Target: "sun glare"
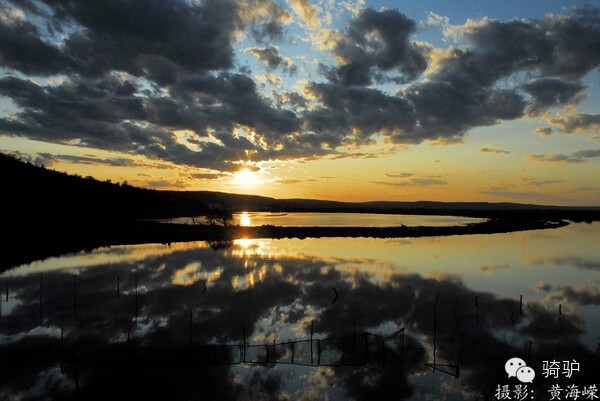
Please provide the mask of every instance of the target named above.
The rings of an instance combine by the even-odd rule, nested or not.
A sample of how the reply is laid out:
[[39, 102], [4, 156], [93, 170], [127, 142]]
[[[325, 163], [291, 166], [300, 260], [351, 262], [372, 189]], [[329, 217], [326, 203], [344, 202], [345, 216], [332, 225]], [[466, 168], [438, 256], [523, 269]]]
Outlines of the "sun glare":
[[262, 184], [257, 172], [252, 171], [244, 167], [243, 169], [233, 174], [235, 175], [233, 180], [235, 185], [245, 187], [251, 187], [256, 186]]

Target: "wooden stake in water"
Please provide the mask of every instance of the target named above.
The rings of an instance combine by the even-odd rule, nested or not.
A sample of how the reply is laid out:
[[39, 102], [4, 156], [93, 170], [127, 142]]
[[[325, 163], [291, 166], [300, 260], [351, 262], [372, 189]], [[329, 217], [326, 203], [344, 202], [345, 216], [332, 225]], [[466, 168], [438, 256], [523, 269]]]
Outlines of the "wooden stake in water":
[[189, 346], [191, 349], [192, 345], [192, 312], [190, 309], [189, 314]]
[[244, 324], [243, 326], [243, 360], [244, 364], [246, 361], [246, 329]]
[[77, 321], [77, 276], [74, 276], [74, 300], [73, 298], [74, 304], [74, 320]]
[[455, 302], [454, 311], [454, 313], [455, 327], [458, 332], [458, 328], [457, 311], [458, 306], [459, 300], [458, 296]]
[[479, 323], [478, 314], [479, 316], [478, 309], [478, 296], [475, 296], [475, 300], [476, 314], [476, 325], [478, 328], [478, 321]]
[[521, 293], [520, 298], [520, 315], [523, 315], [523, 311], [522, 306], [523, 297]]
[[40, 274], [40, 281], [39, 298], [39, 302], [40, 322], [40, 326], [44, 325], [43, 324], [43, 317], [42, 298], [42, 294], [43, 280], [43, 276], [41, 272]]
[[310, 348], [311, 362], [311, 366], [313, 363], [313, 342], [314, 322], [315, 321], [311, 320], [311, 326], [310, 343]]
[[437, 341], [436, 343], [437, 337], [437, 308], [440, 292], [439, 294], [439, 290], [437, 293], [435, 302], [434, 307], [434, 326], [433, 347], [433, 362], [432, 373], [435, 373], [436, 367], [436, 359]]
[[356, 354], [356, 324], [354, 321], [353, 330], [353, 353]]
[[64, 342], [63, 327], [61, 327], [61, 339], [60, 348], [61, 366], [61, 373], [65, 374], [64, 373]]
[[120, 298], [120, 278], [118, 274], [117, 276], [117, 300], [121, 299]]
[[138, 301], [137, 282], [137, 272], [135, 272], [134, 275], [135, 296], [135, 327], [137, 330], [138, 320]]

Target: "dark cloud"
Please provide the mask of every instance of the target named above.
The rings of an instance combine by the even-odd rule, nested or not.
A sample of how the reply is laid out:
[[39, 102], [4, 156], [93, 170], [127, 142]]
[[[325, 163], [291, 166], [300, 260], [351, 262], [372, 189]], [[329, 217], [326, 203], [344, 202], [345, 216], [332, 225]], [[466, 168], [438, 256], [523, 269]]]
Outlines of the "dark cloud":
[[600, 191], [600, 187], [585, 187], [581, 186], [583, 187], [578, 187], [573, 190], [575, 191], [579, 191], [586, 192], [593, 191], [591, 192]]
[[427, 65], [426, 60], [419, 46], [409, 40], [410, 35], [416, 31], [416, 23], [412, 20], [396, 10], [375, 11], [371, 9], [363, 9], [357, 17], [350, 22], [348, 29], [337, 38], [333, 52], [336, 56], [344, 61], [343, 65], [335, 69], [329, 69], [327, 73], [330, 79], [343, 85], [368, 85], [375, 79], [381, 81], [389, 79], [383, 72], [396, 70], [402, 74], [401, 80], [413, 80], [424, 71]]
[[386, 173], [386, 176], [393, 178], [407, 178], [412, 176], [415, 174], [409, 173]]
[[[41, 38], [41, 34], [37, 27], [29, 22], [18, 19], [14, 19], [11, 23], [7, 23], [7, 18], [0, 18], [0, 61], [3, 66], [29, 74], [41, 75], [61, 73], [72, 68], [72, 61], [57, 48], [45, 42]], [[4, 13], [8, 11], [7, 5], [0, 5], [0, 12]]]
[[600, 149], [593, 150], [589, 149], [591, 150], [581, 150], [573, 152], [573, 157], [580, 158], [589, 158], [600, 157]]
[[507, 22], [489, 20], [463, 29], [463, 33], [478, 49], [472, 65], [481, 78], [489, 82], [517, 71], [528, 69], [537, 69], [545, 76], [557, 76], [569, 78], [578, 78], [596, 67], [600, 61], [600, 53], [597, 49], [600, 44], [600, 16], [596, 13], [587, 13], [576, 10], [573, 17], [550, 14], [539, 20], [514, 20]]
[[191, 178], [204, 180], [208, 179], [210, 180], [214, 179], [218, 179], [229, 176], [227, 174], [209, 173], [194, 173], [189, 175]]
[[585, 134], [591, 132], [597, 132], [600, 128], [600, 114], [577, 113], [571, 111], [570, 113], [564, 114], [559, 114], [559, 116], [555, 118], [548, 118], [547, 122], [557, 127], [561, 132], [569, 134], [576, 132]]
[[122, 158], [99, 158], [95, 156], [81, 156], [57, 154], [43, 153], [38, 153], [38, 156], [50, 163], [61, 161], [82, 164], [89, 164], [96, 165], [94, 164], [119, 167], [128, 167], [137, 166], [139, 164], [130, 159]]
[[478, 269], [484, 272], [494, 273], [495, 272], [501, 270], [505, 270], [509, 268], [509, 264], [493, 264], [491, 265], [480, 265], [479, 264]]
[[442, 185], [446, 185], [448, 182], [437, 178], [424, 177], [418, 178], [420, 177], [415, 177], [410, 179], [402, 181], [372, 181], [372, 183], [381, 185], [396, 186], [400, 187], [411, 186], [421, 186]]
[[585, 87], [578, 83], [565, 81], [560, 79], [542, 78], [544, 79], [537, 79], [523, 86], [525, 91], [532, 96], [533, 100], [529, 107], [529, 113], [533, 115], [537, 115], [553, 106], [563, 106], [576, 103], [581, 99], [581, 93]]
[[475, 127], [493, 125], [503, 120], [515, 119], [522, 116], [526, 104], [521, 95], [509, 90], [481, 86], [477, 81], [454, 74], [441, 74], [430, 81], [412, 86], [406, 93], [406, 97], [414, 106], [418, 123], [416, 128], [410, 132], [398, 134], [391, 137], [395, 143], [411, 142], [418, 143], [426, 139], [432, 140], [441, 139], [449, 142], [460, 140], [468, 130]]
[[308, 129], [319, 134], [323, 137], [331, 138], [334, 145], [339, 145], [348, 131], [355, 131], [354, 141], [359, 143], [369, 141], [371, 136], [375, 133], [381, 133], [391, 135], [395, 132], [406, 132], [412, 130], [415, 125], [415, 118], [413, 108], [407, 100], [400, 97], [387, 95], [375, 89], [350, 87], [327, 83], [310, 83], [306, 89], [324, 106], [307, 112], [304, 115]]
[[[79, 28], [68, 36], [62, 44], [42, 46], [34, 38], [41, 42], [40, 33], [29, 26], [23, 39], [40, 51], [34, 59], [24, 47], [19, 46], [20, 52], [2, 52], [2, 60], [10, 56], [11, 65], [26, 73], [33, 69], [40, 74], [53, 74], [59, 72], [74, 72], [86, 75], [101, 75], [113, 70], [127, 71], [135, 75], [144, 75], [152, 72], [145, 70], [146, 62], [154, 60], [167, 60], [177, 66], [192, 71], [233, 67], [233, 34], [242, 25], [237, 4], [231, 1], [205, 1], [200, 6], [181, 1], [165, 2], [152, 0], [143, 4], [133, 1], [113, 1], [98, 3], [83, 1], [65, 2], [49, 0], [43, 3], [51, 10], [53, 18], [50, 22], [61, 27], [65, 31], [74, 24]], [[4, 36], [2, 43], [11, 38]]]
[[540, 186], [549, 185], [555, 184], [563, 182], [562, 180], [542, 180], [528, 179], [524, 179], [525, 182], [530, 185]]
[[528, 306], [528, 311], [532, 316], [528, 323], [520, 330], [523, 334], [537, 337], [549, 342], [560, 340], [574, 339], [583, 333], [584, 322], [580, 317], [574, 314], [566, 316], [553, 313], [539, 304], [532, 304]]
[[544, 162], [552, 162], [565, 164], [572, 164], [585, 163], [587, 159], [591, 158], [600, 157], [600, 149], [595, 150], [581, 150], [574, 152], [570, 155], [560, 154], [531, 154], [527, 156], [528, 160]]
[[550, 264], [556, 266], [573, 266], [579, 269], [588, 270], [600, 270], [600, 261], [585, 259], [580, 257], [574, 256], [568, 256], [564, 257], [554, 257], [546, 259], [541, 259], [532, 261], [533, 264]]
[[544, 137], [547, 136], [551, 135], [553, 131], [551, 127], [539, 127], [534, 130], [534, 133]]
[[282, 57], [277, 48], [272, 46], [264, 48], [252, 48], [248, 51], [260, 60], [269, 70], [273, 70], [281, 66], [284, 72], [292, 74], [296, 73], [297, 69], [295, 65], [288, 59]]
[[551, 285], [547, 283], [541, 282], [542, 283], [538, 283], [534, 288], [536, 291], [541, 292], [548, 292], [552, 290], [552, 286]]
[[280, 54], [277, 48], [271, 46], [266, 48], [255, 48], [249, 49], [249, 52], [255, 56], [264, 64], [270, 69], [275, 69], [283, 62], [283, 58]]
[[296, 184], [302, 182], [302, 180], [294, 179], [280, 179], [276, 181], [276, 182], [280, 184]]
[[267, 40], [273, 41], [282, 39], [284, 34], [283, 26], [278, 20], [273, 19], [259, 24], [254, 25], [251, 32], [254, 38], [259, 42], [263, 42]]
[[481, 152], [487, 153], [502, 154], [510, 154], [511, 152], [503, 150], [491, 148], [489, 147], [484, 147], [479, 150]]
[[593, 290], [585, 287], [575, 288], [571, 286], [560, 286], [553, 292], [548, 295], [548, 300], [562, 301], [584, 306], [589, 305], [600, 305], [600, 292], [596, 289]]

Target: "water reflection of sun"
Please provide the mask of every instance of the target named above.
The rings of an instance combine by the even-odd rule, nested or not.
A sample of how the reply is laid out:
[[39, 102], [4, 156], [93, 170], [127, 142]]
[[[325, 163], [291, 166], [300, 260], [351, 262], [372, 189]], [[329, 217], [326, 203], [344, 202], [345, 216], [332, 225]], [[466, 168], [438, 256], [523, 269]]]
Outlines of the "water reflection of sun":
[[248, 212], [243, 212], [240, 216], [240, 226], [245, 226], [247, 227], [251, 225], [251, 220]]
[[240, 246], [246, 251], [253, 243], [254, 242], [250, 239], [245, 238], [243, 239], [234, 240], [234, 243]]

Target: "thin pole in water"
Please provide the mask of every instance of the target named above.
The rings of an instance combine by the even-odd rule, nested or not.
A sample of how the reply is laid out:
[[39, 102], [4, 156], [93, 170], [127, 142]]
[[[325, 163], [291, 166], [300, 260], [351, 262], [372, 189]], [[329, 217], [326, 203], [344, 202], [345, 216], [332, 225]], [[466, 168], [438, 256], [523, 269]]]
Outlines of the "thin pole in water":
[[459, 299], [457, 296], [454, 308], [454, 313], [455, 327], [458, 332], [458, 326], [457, 311], [459, 300]]
[[64, 373], [64, 341], [63, 328], [61, 325], [61, 340], [60, 347], [61, 365], [61, 373], [65, 374]]
[[44, 274], [40, 273], [40, 281], [39, 298], [39, 302], [40, 322], [40, 326], [44, 325], [43, 324], [43, 315], [42, 296], [43, 279], [43, 275]]
[[193, 321], [192, 312], [190, 309], [189, 314], [189, 347], [192, 348], [192, 323]]
[[77, 277], [75, 274], [74, 279], [74, 320], [77, 321]]
[[433, 347], [433, 362], [432, 373], [435, 373], [436, 365], [436, 359], [437, 337], [437, 308], [440, 292], [439, 294], [439, 290], [437, 293], [435, 302], [434, 307], [434, 326]]
[[314, 326], [314, 322], [315, 321], [311, 320], [311, 326], [310, 343], [310, 348], [311, 362], [311, 366], [313, 363], [313, 338]]
[[522, 305], [523, 297], [521, 293], [520, 298], [520, 315], [523, 315], [523, 310]]
[[137, 272], [135, 272], [134, 275], [135, 296], [135, 327], [137, 330], [138, 322], [138, 300], [137, 281]]
[[245, 364], [246, 360], [246, 328], [244, 324], [243, 326], [243, 361]]
[[476, 314], [476, 325], [478, 328], [479, 324], [479, 317], [478, 300], [478, 296], [475, 296], [475, 300]]

